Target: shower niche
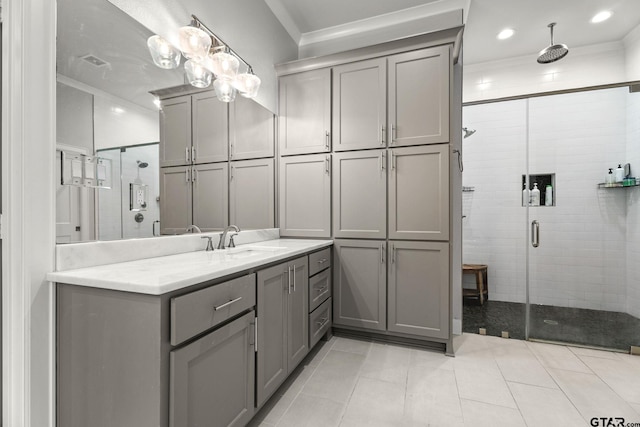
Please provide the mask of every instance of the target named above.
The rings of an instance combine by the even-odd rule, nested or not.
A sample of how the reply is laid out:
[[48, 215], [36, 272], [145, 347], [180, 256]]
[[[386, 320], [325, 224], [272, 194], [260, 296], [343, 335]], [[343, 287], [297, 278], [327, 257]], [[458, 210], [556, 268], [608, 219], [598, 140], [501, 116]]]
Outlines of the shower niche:
[[[521, 186], [519, 187], [523, 190], [522, 207], [527, 206], [527, 200], [528, 202], [528, 206], [537, 207], [539, 206], [544, 207], [556, 206], [556, 176], [555, 172], [550, 174], [529, 174], [529, 188], [526, 187], [526, 179], [527, 175], [522, 174]], [[533, 204], [532, 195], [532, 190], [535, 188], [537, 183], [537, 188], [540, 192], [540, 197], [539, 204]], [[550, 191], [546, 191], [548, 186], [550, 186]]]

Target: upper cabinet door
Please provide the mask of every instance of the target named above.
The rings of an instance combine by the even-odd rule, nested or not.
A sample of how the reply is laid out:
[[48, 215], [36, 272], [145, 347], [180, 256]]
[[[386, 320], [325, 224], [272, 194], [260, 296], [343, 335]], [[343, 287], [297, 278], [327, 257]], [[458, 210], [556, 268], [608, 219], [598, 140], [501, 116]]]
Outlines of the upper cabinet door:
[[333, 151], [342, 151], [385, 147], [386, 101], [386, 60], [382, 58], [333, 67]]
[[193, 143], [192, 162], [197, 164], [226, 161], [228, 160], [228, 104], [217, 99], [214, 91], [200, 93], [192, 96]]
[[215, 163], [213, 164], [197, 165], [193, 167], [193, 224], [197, 225], [202, 231], [209, 231], [222, 230], [229, 224], [228, 209], [228, 163]]
[[334, 237], [341, 238], [386, 238], [386, 232], [387, 170], [386, 150], [369, 150], [365, 151], [339, 153], [333, 154], [333, 219]]
[[445, 46], [390, 56], [388, 60], [389, 86], [388, 131], [390, 146], [402, 146], [441, 143], [449, 142], [449, 78], [450, 48]]
[[160, 166], [164, 167], [169, 166], [187, 165], [191, 163], [191, 96], [183, 96], [162, 101], [160, 115]]
[[298, 237], [330, 237], [331, 211], [331, 155], [327, 154], [294, 156], [280, 158], [279, 189], [279, 224], [281, 236]]
[[229, 104], [229, 126], [230, 160], [239, 160], [261, 158], [274, 156], [274, 114], [253, 100], [238, 96], [235, 101]]
[[449, 239], [449, 144], [444, 144], [430, 146], [401, 148], [389, 150], [389, 239], [434, 240], [445, 241]]
[[330, 152], [331, 148], [331, 69], [321, 69], [280, 77], [279, 82], [279, 143], [281, 155], [287, 155]]
[[230, 163], [230, 223], [238, 226], [242, 229], [258, 229], [273, 228], [275, 220], [274, 194], [274, 159], [263, 159], [239, 161]]

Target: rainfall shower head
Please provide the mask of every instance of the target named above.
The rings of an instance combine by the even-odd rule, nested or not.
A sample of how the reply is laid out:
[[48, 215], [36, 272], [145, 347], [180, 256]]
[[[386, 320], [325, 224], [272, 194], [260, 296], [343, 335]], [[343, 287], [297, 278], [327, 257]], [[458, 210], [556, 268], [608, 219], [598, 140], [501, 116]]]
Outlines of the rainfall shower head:
[[139, 168], [144, 168], [148, 167], [148, 163], [147, 162], [143, 162], [139, 160], [137, 160], [137, 164]]
[[462, 129], [464, 133], [463, 138], [467, 138], [474, 134], [477, 131], [474, 129], [468, 129], [467, 127], [463, 127]]
[[563, 58], [568, 54], [569, 48], [564, 44], [554, 44], [553, 33], [553, 29], [556, 23], [551, 23], [547, 26], [550, 28], [551, 36], [551, 44], [546, 48], [539, 52], [539, 56], [536, 61], [541, 64], [546, 64], [554, 62]]

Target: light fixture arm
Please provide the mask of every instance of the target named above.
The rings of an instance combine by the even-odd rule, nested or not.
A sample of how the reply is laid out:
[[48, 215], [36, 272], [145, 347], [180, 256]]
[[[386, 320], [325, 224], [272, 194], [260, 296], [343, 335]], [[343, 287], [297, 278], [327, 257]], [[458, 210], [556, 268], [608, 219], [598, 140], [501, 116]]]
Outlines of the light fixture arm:
[[[207, 32], [220, 45], [224, 46], [224, 49], [229, 53], [230, 53], [244, 63], [247, 67], [250, 73], [253, 74], [253, 70], [251, 65], [245, 60], [217, 35], [206, 26], [202, 22], [199, 18], [192, 14], [191, 17], [192, 18], [191, 23], [192, 26], [199, 28]], [[217, 45], [215, 46], [212, 42], [212, 49], [218, 49], [221, 47]]]

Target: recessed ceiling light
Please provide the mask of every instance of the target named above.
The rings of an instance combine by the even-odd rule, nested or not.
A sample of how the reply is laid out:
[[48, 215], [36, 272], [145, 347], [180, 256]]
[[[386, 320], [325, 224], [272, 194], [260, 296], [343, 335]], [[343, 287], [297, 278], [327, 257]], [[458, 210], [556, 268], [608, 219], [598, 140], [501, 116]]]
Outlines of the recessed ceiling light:
[[497, 35], [497, 38], [500, 40], [504, 40], [509, 38], [513, 36], [515, 32], [514, 30], [510, 28], [507, 28], [503, 30]]
[[593, 16], [590, 22], [593, 23], [599, 23], [604, 21], [608, 19], [612, 16], [612, 12], [610, 11], [602, 11]]

